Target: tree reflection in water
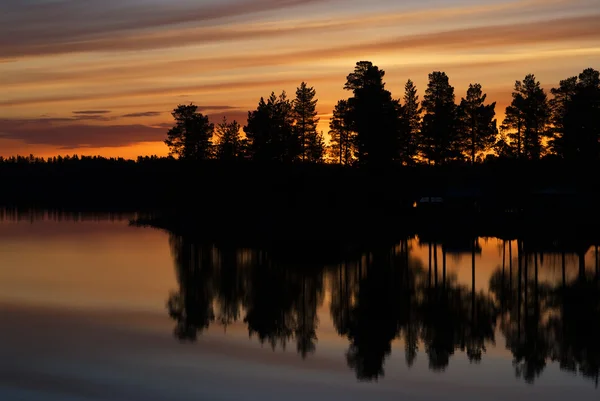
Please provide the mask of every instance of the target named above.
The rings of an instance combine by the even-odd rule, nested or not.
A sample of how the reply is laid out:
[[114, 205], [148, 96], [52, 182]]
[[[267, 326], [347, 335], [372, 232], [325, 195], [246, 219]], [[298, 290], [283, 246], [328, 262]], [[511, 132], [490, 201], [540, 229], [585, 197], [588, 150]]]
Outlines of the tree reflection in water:
[[[562, 370], [577, 372], [597, 383], [600, 370], [600, 296], [597, 261], [591, 274], [587, 274], [584, 257], [586, 248], [582, 246], [576, 255], [579, 259], [577, 278], [567, 281], [564, 252], [557, 257], [562, 261], [562, 279], [555, 284], [540, 281], [538, 276], [549, 256], [524, 240], [507, 240], [502, 243], [502, 262], [492, 274], [487, 292], [475, 288], [477, 270], [475, 254], [480, 251], [479, 240], [466, 238], [461, 253], [470, 255], [471, 285], [460, 284], [456, 277], [446, 271], [447, 256], [458, 251], [456, 245], [442, 239], [422, 241], [431, 251], [426, 265], [412, 253], [417, 240], [406, 238], [392, 246], [372, 247], [360, 256], [342, 255], [337, 263], [301, 265], [292, 265], [273, 256], [267, 251], [237, 247], [230, 244], [209, 243], [171, 234], [170, 242], [180, 288], [170, 295], [167, 302], [168, 314], [176, 321], [175, 336], [182, 340], [194, 340], [213, 324], [227, 326], [236, 322], [245, 324], [250, 337], [275, 349], [295, 342], [297, 352], [303, 359], [315, 352], [318, 344], [319, 311], [329, 293], [329, 313], [337, 334], [347, 339], [346, 362], [360, 380], [373, 381], [384, 376], [386, 359], [391, 355], [393, 341], [403, 343], [406, 366], [413, 367], [422, 346], [431, 370], [441, 372], [446, 369], [457, 351], [464, 352], [471, 363], [478, 363], [484, 358], [488, 346], [495, 344], [496, 328], [501, 332], [512, 355], [515, 375], [532, 384], [550, 362], [557, 362]], [[295, 260], [292, 253], [286, 260]]]

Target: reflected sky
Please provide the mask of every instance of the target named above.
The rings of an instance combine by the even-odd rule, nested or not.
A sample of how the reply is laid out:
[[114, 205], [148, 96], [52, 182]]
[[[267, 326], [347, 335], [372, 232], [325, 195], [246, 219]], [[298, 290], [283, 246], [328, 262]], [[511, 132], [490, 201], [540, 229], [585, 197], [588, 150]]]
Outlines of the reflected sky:
[[[246, 307], [240, 311], [240, 319], [225, 326], [216, 321], [193, 342], [181, 342], [173, 337], [174, 320], [169, 317], [165, 304], [171, 293], [181, 287], [172, 235], [155, 229], [130, 227], [128, 219], [121, 221], [3, 221], [0, 226], [0, 328], [3, 340], [0, 344], [0, 398], [36, 400], [163, 400], [231, 399], [252, 400], [274, 399], [303, 400], [307, 398], [328, 400], [393, 399], [407, 397], [411, 399], [494, 400], [539, 398], [553, 400], [575, 397], [594, 400], [598, 394], [593, 382], [560, 370], [558, 364], [550, 363], [532, 386], [515, 377], [512, 355], [498, 326], [496, 330], [496, 345], [489, 344], [480, 364], [470, 363], [465, 352], [456, 351], [443, 373], [430, 370], [422, 342], [414, 366], [407, 368], [404, 339], [391, 341], [391, 353], [384, 361], [385, 374], [372, 382], [359, 381], [345, 358], [351, 340], [338, 334], [330, 311], [341, 269], [333, 265], [322, 272], [322, 294], [317, 305], [316, 350], [304, 359], [297, 353], [295, 341], [290, 341], [284, 349], [260, 343], [256, 334], [250, 336], [244, 317], [249, 313]], [[481, 253], [476, 255], [476, 292], [487, 292], [492, 275], [502, 266], [503, 243], [495, 239], [479, 239]], [[471, 286], [471, 252], [447, 256], [447, 274], [467, 289]], [[546, 257], [540, 265], [539, 283], [559, 283], [562, 277], [560, 257]], [[411, 263], [427, 272], [430, 245], [415, 239], [409, 242]], [[578, 276], [578, 259], [571, 255], [565, 258], [569, 282]], [[590, 250], [586, 256], [588, 272], [593, 272], [595, 254]], [[439, 264], [442, 259], [441, 245], [438, 249]], [[369, 288], [369, 281], [363, 281], [362, 288]], [[513, 257], [518, 252], [513, 241]], [[376, 316], [373, 325], [380, 326]]]

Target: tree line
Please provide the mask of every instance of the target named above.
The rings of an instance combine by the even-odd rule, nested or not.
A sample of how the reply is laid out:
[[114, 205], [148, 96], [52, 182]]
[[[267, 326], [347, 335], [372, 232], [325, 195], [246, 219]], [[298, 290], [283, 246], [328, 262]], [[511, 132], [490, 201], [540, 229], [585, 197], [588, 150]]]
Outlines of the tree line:
[[600, 72], [590, 67], [580, 74], [561, 81], [558, 88], [550, 89], [551, 99], [533, 74], [515, 82], [511, 104], [506, 108], [504, 121], [499, 125], [496, 118], [496, 103], [488, 101], [481, 84], [471, 82], [464, 98], [457, 104], [454, 88], [445, 72], [432, 71], [422, 101], [413, 80], [407, 80], [402, 99], [393, 97], [383, 79], [386, 73], [368, 61], [360, 61], [348, 76], [344, 87], [352, 96], [338, 101], [333, 111], [329, 126], [329, 145], [325, 144], [323, 133], [317, 130], [318, 123], [316, 90], [303, 81], [297, 89], [295, 99], [289, 99], [285, 91], [278, 95], [273, 92], [267, 99], [261, 98], [256, 109], [248, 113], [247, 124], [243, 127], [236, 121], [225, 119], [215, 126], [194, 104], [177, 106], [172, 114], [177, 124], [168, 132], [167, 144], [172, 156], [189, 159], [247, 159], [259, 161], [304, 162], [332, 162], [344, 165], [385, 165], [390, 164], [413, 165], [423, 163], [439, 165], [451, 163], [477, 163], [493, 158], [507, 158], [537, 160], [546, 157], [555, 157], [571, 161], [591, 161], [600, 159]]

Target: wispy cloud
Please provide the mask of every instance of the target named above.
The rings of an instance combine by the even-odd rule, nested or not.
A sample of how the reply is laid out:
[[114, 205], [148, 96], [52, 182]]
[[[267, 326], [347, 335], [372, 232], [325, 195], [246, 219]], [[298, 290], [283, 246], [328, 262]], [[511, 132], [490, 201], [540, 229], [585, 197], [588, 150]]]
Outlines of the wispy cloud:
[[118, 116], [110, 116], [111, 110], [84, 110], [80, 111], [72, 111], [73, 116], [69, 120], [76, 121], [111, 121], [115, 120]]
[[[335, 31], [351, 31], [375, 27], [379, 28], [419, 24], [444, 19], [455, 19], [478, 15], [489, 15], [493, 13], [525, 13], [532, 7], [539, 7], [543, 3], [546, 7], [554, 5], [564, 7], [566, 0], [517, 0], [509, 2], [491, 3], [476, 6], [453, 5], [435, 9], [420, 9], [388, 13], [374, 13], [358, 16], [341, 16], [335, 19], [329, 18], [317, 18], [299, 22], [261, 24], [245, 23], [205, 26], [174, 25], [162, 30], [160, 24], [149, 29], [137, 29], [135, 25], [141, 21], [133, 19], [125, 32], [120, 32], [119, 27], [103, 26], [100, 34], [91, 35], [76, 27], [70, 35], [59, 39], [46, 35], [35, 36], [36, 42], [31, 43], [27, 36], [15, 35], [1, 45], [0, 58], [5, 57], [52, 55], [67, 53], [146, 50], [204, 44], [234, 40], [265, 39], [276, 37], [281, 39], [308, 34], [324, 34]], [[303, 2], [291, 2], [289, 5]]]
[[126, 114], [121, 116], [124, 118], [133, 118], [150, 117], [154, 117], [159, 116], [163, 113], [160, 112], [152, 111], [149, 111], [145, 112], [132, 113]]
[[[333, 60], [344, 57], [361, 57], [366, 54], [384, 53], [397, 54], [402, 51], [425, 53], [437, 52], [490, 50], [509, 47], [518, 49], [523, 46], [563, 43], [568, 43], [571, 47], [575, 41], [580, 46], [586, 43], [600, 43], [600, 14], [556, 19], [535, 22], [505, 24], [437, 31], [420, 34], [392, 36], [374, 39], [370, 38], [360, 41], [333, 44], [323, 43], [316, 43], [293, 50], [281, 51], [275, 54], [267, 48], [249, 54], [208, 56], [191, 55], [181, 59], [129, 60], [119, 65], [105, 65], [102, 69], [95, 65], [82, 65], [77, 70], [65, 72], [43, 70], [23, 73], [12, 77], [5, 85], [18, 87], [43, 83], [67, 83], [84, 81], [88, 82], [100, 79], [104, 82], [165, 76], [256, 68], [315, 63], [324, 60]], [[188, 92], [185, 87], [181, 87], [182, 91]]]
[[99, 43], [100, 49], [106, 50], [107, 39], [116, 44], [115, 38], [128, 34], [149, 29], [158, 30], [184, 25], [214, 24], [215, 20], [229, 22], [233, 19], [267, 11], [281, 10], [318, 3], [341, 1], [337, 0], [236, 0], [232, 1], [212, 0], [197, 2], [172, 1], [159, 3], [146, 1], [130, 2], [107, 0], [100, 2], [93, 0], [60, 0], [51, 2], [36, 0], [5, 0], [0, 20], [0, 57], [11, 57], [29, 54], [48, 54], [48, 48], [53, 49], [49, 53], [79, 51], [83, 49], [76, 43], [85, 43], [87, 48], [94, 49], [94, 43]]
[[217, 111], [230, 110], [234, 110], [238, 108], [238, 107], [233, 106], [213, 105], [205, 105], [199, 104], [197, 108], [201, 111]]
[[112, 111], [108, 110], [85, 110], [81, 111], [73, 111], [73, 114], [78, 115], [99, 115], [108, 114]]
[[[123, 98], [133, 98], [138, 97], [143, 98], [151, 96], [175, 96], [183, 90], [189, 90], [197, 93], [204, 91], [210, 92], [221, 91], [230, 91], [244, 89], [262, 88], [266, 87], [279, 88], [293, 84], [299, 84], [298, 79], [289, 79], [243, 80], [195, 85], [175, 86], [168, 86], [153, 88], [142, 88], [134, 90], [124, 91], [118, 91], [101, 94], [85, 94], [63, 95], [59, 94], [50, 96], [40, 97], [25, 99], [0, 101], [0, 106], [37, 105], [51, 103], [69, 102], [87, 100], [111, 100]], [[313, 77], [310, 82], [328, 81], [333, 77], [338, 77], [339, 74], [327, 74], [320, 77]], [[269, 95], [267, 93], [263, 93], [262, 95]], [[261, 96], [258, 92], [256, 96]]]

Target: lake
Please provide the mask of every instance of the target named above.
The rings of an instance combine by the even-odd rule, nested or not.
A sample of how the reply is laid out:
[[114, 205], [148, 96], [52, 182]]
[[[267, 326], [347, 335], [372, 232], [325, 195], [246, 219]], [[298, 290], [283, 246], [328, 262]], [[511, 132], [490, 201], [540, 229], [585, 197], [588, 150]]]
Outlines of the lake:
[[509, 238], [407, 238], [333, 261], [306, 260], [301, 242], [286, 254], [247, 248], [221, 242], [212, 243], [152, 228], [129, 225], [135, 215], [35, 213], [3, 215], [0, 226], [0, 400], [290, 400], [532, 400], [597, 399], [600, 367], [600, 294], [597, 247], [585, 240], [568, 242]]

